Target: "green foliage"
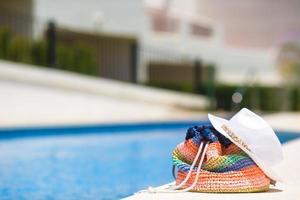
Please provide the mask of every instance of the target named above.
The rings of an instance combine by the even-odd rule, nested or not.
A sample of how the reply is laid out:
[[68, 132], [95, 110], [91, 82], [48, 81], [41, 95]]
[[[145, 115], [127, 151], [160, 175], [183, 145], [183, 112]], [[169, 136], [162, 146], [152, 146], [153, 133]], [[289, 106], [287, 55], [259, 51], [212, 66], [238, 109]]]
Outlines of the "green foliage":
[[300, 108], [300, 88], [292, 88], [291, 97], [289, 98], [293, 99], [292, 104], [291, 106], [292, 110], [298, 110], [299, 112]]
[[218, 109], [231, 110], [231, 104], [232, 94], [237, 90], [237, 86], [231, 85], [218, 85], [217, 87], [216, 85], [215, 92], [216, 106]]
[[27, 63], [32, 63], [32, 57], [31, 53], [32, 45], [31, 41], [26, 38], [22, 37], [18, 36], [20, 37], [15, 37], [11, 39], [10, 44], [8, 50], [8, 59], [13, 61]]
[[45, 41], [44, 40], [40, 40], [33, 43], [31, 52], [32, 54], [32, 56], [33, 64], [41, 66], [47, 66], [47, 45]]
[[0, 28], [0, 58], [5, 59], [9, 58], [8, 57], [8, 53], [10, 38], [10, 33], [8, 29], [4, 28]]
[[74, 71], [73, 65], [74, 61], [74, 56], [75, 58], [74, 52], [72, 48], [65, 45], [59, 44], [57, 46], [56, 52], [57, 50], [57, 66], [61, 69], [69, 70], [70, 71]]
[[235, 85], [218, 85], [216, 88], [216, 92], [217, 108], [227, 110], [231, 110], [233, 105], [232, 98], [233, 93], [238, 91], [243, 94], [243, 99], [239, 106], [240, 107], [247, 107], [251, 109], [258, 109], [266, 111], [278, 111], [283, 109], [285, 105], [286, 98], [284, 93], [284, 89], [279, 87], [256, 86], [252, 86], [244, 87], [241, 92], [241, 88]]
[[77, 43], [71, 46], [70, 46], [63, 44], [58, 44], [57, 49], [57, 65], [59, 68], [84, 74], [95, 75], [97, 75], [97, 66], [95, 49], [83, 43]]
[[260, 102], [259, 103], [259, 108], [260, 106], [262, 110], [273, 111], [278, 111], [283, 110], [286, 105], [285, 106], [285, 101], [291, 99], [289, 98], [284, 96], [287, 95], [289, 96], [289, 93], [285, 93], [284, 89], [279, 87], [259, 87], [257, 88], [253, 88], [258, 90]]
[[[24, 37], [16, 36], [8, 29], [4, 28], [0, 28], [0, 58], [18, 62], [27, 63], [36, 65], [41, 66], [47, 66], [47, 43], [45, 39], [42, 39], [35, 41], [29, 38]], [[56, 48], [57, 66], [58, 68], [85, 74], [98, 76], [96, 50], [92, 47], [82, 42], [78, 42], [70, 45], [63, 43], [58, 43]]]
[[[216, 102], [216, 109], [231, 111], [230, 110], [234, 109], [232, 100], [232, 96], [235, 92], [239, 91], [243, 94], [243, 98], [242, 102], [238, 106], [239, 108], [243, 107], [247, 107], [251, 109], [259, 109], [265, 111], [295, 110], [300, 110], [300, 88], [292, 88], [288, 89], [283, 87], [259, 86], [250, 86], [241, 88], [239, 85], [233, 85], [219, 84], [213, 87], [215, 88], [214, 94]], [[181, 83], [175, 84], [170, 84], [162, 83], [164, 84], [156, 83], [149, 83], [148, 85], [156, 87], [170, 89], [178, 91], [187, 92], [191, 93], [194, 92], [192, 84], [185, 84]], [[201, 85], [201, 94], [207, 95], [206, 89], [207, 85]]]
[[175, 83], [165, 83], [155, 82], [152, 82], [145, 84], [149, 86], [156, 87], [166, 89], [177, 91], [185, 92], [189, 93], [193, 93], [194, 92], [194, 88], [192, 84], [188, 83], [182, 83], [182, 82], [177, 84]]
[[32, 63], [32, 57], [31, 53], [32, 45], [32, 41], [27, 38], [20, 36], [13, 35], [9, 29], [7, 28], [2, 28], [4, 27], [0, 28], [0, 58], [15, 61], [17, 62]]
[[[227, 110], [227, 111], [239, 109], [242, 107], [247, 107], [251, 109], [255, 109], [267, 111], [294, 110], [300, 110], [300, 88], [295, 88], [263, 86], [256, 85], [248, 86], [235, 85], [223, 84], [216, 84], [214, 76], [215, 74], [215, 68], [214, 64], [208, 64], [203, 67], [202, 73], [202, 84], [196, 87], [192, 84], [188, 84], [183, 82], [178, 81], [177, 83], [165, 83], [151, 82], [147, 85], [163, 88], [170, 89], [183, 92], [196, 93], [206, 95], [211, 103], [210, 109], [214, 109]], [[242, 101], [237, 104], [232, 101], [232, 97], [235, 92], [242, 94]]]

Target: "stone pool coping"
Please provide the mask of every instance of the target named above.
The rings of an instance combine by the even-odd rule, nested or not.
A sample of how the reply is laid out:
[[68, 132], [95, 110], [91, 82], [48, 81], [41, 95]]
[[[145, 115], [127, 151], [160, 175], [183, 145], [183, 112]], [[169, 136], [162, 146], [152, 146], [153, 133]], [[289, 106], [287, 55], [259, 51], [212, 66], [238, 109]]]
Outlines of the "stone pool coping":
[[191, 94], [144, 86], [120, 81], [97, 77], [88, 76], [57, 69], [43, 68], [37, 68], [37, 66], [27, 64], [23, 64], [7, 61], [0, 61], [0, 80], [6, 80], [49, 87], [60, 88], [60, 89], [77, 91], [79, 92], [107, 96], [117, 98], [142, 101], [150, 103], [189, 109], [205, 109], [208, 105], [208, 100], [204, 95]]
[[[278, 200], [295, 200], [299, 199], [300, 191], [300, 172], [299, 170], [300, 156], [299, 152], [300, 148], [300, 139], [298, 139], [287, 143], [283, 147], [284, 157], [284, 161], [275, 168], [275, 171], [283, 177], [284, 181], [283, 183], [279, 183], [274, 187], [271, 188], [268, 192], [260, 193], [225, 194], [220, 194], [198, 193], [188, 192], [172, 194], [173, 193], [138, 193], [133, 195], [123, 199], [125, 200], [175, 200], [198, 200], [214, 200], [218, 199], [227, 200], [239, 200], [243, 199], [248, 200], [248, 199], [263, 200], [267, 199]], [[166, 187], [166, 185], [160, 186], [161, 188]]]

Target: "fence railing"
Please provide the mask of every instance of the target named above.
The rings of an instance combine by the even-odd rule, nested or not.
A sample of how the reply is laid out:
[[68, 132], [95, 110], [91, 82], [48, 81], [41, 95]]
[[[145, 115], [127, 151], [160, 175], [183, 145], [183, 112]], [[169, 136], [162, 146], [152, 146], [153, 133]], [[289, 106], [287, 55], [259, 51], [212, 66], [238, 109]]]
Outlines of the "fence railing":
[[[149, 85], [174, 89], [179, 85], [184, 86], [184, 88], [187, 81], [190, 87], [189, 92], [212, 94], [212, 84], [206, 84], [209, 80], [213, 80], [213, 74], [208, 72], [199, 58], [194, 58], [172, 49], [166, 49], [156, 46], [153, 47], [142, 45], [135, 36], [109, 34], [98, 32], [88, 32], [66, 28], [55, 22], [36, 18], [15, 13], [7, 13], [4, 11], [0, 13], [0, 59], [4, 59], [47, 67], [56, 68], [89, 75], [108, 78], [135, 83], [139, 82], [138, 77], [141, 73], [142, 68], [147, 69], [143, 72], [146, 77], [144, 80]], [[204, 85], [210, 87], [204, 89]]]
[[70, 30], [63, 27], [53, 21], [41, 20], [29, 16], [16, 13], [8, 13], [4, 11], [0, 13], [0, 59], [3, 59], [42, 66], [56, 68], [86, 74], [136, 83], [137, 81], [138, 49], [138, 43], [136, 37], [110, 35], [99, 33], [90, 33]]

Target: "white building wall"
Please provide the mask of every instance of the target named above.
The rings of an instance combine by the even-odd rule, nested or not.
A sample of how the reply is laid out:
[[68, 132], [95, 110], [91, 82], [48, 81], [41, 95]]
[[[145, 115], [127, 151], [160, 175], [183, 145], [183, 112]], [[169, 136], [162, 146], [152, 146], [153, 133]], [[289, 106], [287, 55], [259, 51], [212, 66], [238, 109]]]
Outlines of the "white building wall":
[[[275, 56], [267, 49], [248, 49], [228, 47], [224, 42], [224, 29], [222, 24], [216, 24], [212, 23], [214, 32], [213, 37], [207, 40], [205, 39], [194, 38], [188, 34], [184, 23], [181, 24], [181, 32], [174, 34], [158, 34], [151, 31], [150, 19], [147, 13], [144, 0], [75, 0], [34, 0], [34, 15], [40, 18], [47, 19], [51, 18], [58, 22], [58, 24], [74, 28], [83, 29], [91, 31], [99, 31], [123, 34], [131, 34], [135, 35], [141, 40], [141, 48], [146, 49], [153, 46], [155, 50], [159, 49], [163, 52], [169, 51], [171, 55], [175, 51], [174, 57], [180, 54], [189, 58], [200, 58], [205, 62], [213, 63], [217, 65], [218, 78], [223, 82], [242, 82], [244, 78], [244, 74], [252, 68], [258, 74], [268, 74], [268, 77], [275, 80], [273, 74], [276, 73], [275, 64]], [[139, 81], [143, 82], [147, 80], [147, 71], [145, 58], [142, 56], [140, 62], [138, 73], [138, 77]], [[158, 50], [157, 52], [158, 56], [163, 57]]]
[[117, 32], [123, 34], [139, 34], [145, 30], [146, 22], [146, 18], [144, 10], [144, 6], [142, 0], [75, 0], [35, 0], [35, 5], [34, 12], [35, 16], [46, 19], [50, 18], [65, 26], [93, 31]]

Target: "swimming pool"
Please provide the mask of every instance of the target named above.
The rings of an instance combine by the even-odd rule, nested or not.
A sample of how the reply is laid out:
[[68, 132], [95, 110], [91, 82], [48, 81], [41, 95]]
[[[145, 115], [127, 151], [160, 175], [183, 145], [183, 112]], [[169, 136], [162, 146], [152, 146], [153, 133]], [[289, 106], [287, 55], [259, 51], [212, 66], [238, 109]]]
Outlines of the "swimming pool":
[[[73, 127], [39, 128], [7, 129], [0, 130], [0, 200], [13, 199], [23, 200], [32, 199], [119, 199], [146, 187], [160, 185], [172, 181], [171, 168], [171, 153], [173, 148], [184, 139], [186, 130], [189, 126], [200, 123], [194, 122], [170, 122], [166, 123], [151, 123], [128, 125], [120, 125]], [[277, 132], [282, 143], [297, 138], [299, 134]]]

